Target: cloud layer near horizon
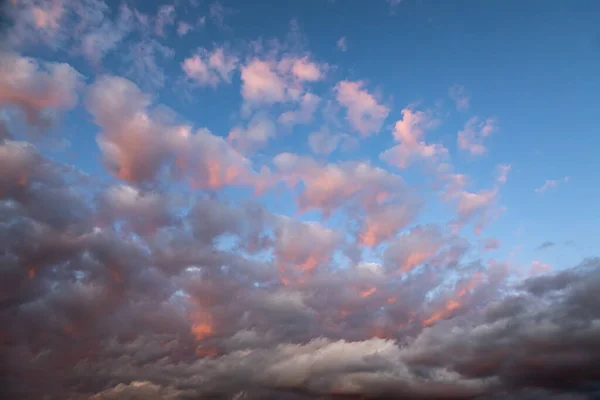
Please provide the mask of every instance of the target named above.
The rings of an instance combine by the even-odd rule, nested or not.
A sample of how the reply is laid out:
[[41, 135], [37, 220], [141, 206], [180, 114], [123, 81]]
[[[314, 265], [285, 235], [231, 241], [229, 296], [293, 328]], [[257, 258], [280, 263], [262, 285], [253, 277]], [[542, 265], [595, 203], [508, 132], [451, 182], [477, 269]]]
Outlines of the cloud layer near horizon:
[[[221, 136], [176, 117], [134, 78], [107, 72], [86, 78], [69, 64], [44, 61], [19, 54], [18, 48], [26, 41], [61, 47], [68, 41], [60, 18], [79, 18], [82, 40], [74, 49], [94, 64], [117, 47], [134, 28], [152, 36], [150, 47], [160, 52], [158, 39], [175, 20], [168, 8], [149, 19], [123, 5], [111, 20], [103, 2], [17, 1], [12, 13], [11, 48], [0, 52], [0, 106], [3, 110], [0, 139], [0, 394], [14, 399], [300, 399], [307, 398], [388, 399], [587, 399], [600, 393], [600, 296], [600, 258], [587, 258], [567, 271], [551, 272], [549, 266], [536, 261], [526, 276], [517, 276], [509, 261], [483, 257], [463, 232], [464, 226], [478, 235], [504, 211], [498, 199], [511, 165], [499, 164], [491, 188], [471, 190], [468, 177], [455, 171], [447, 147], [430, 141], [427, 134], [442, 122], [435, 112], [407, 105], [395, 117], [391, 137], [393, 145], [378, 157], [395, 170], [366, 159], [332, 161], [323, 156], [352, 141], [378, 134], [392, 110], [363, 81], [343, 79], [318, 95], [312, 85], [322, 81], [333, 66], [313, 59], [297, 42], [295, 27], [284, 42], [254, 43], [246, 49], [198, 48], [181, 63], [182, 82], [207, 89], [240, 80], [241, 121]], [[36, 138], [60, 131], [61, 116], [77, 107], [97, 126], [96, 141], [106, 176], [96, 176], [48, 156]], [[264, 166], [252, 157], [284, 130], [312, 122], [323, 103], [323, 127], [307, 138], [314, 155], [280, 151]], [[413, 165], [423, 169], [438, 200], [453, 209], [453, 219], [447, 223], [424, 223], [417, 219], [427, 197], [398, 173]], [[471, 117], [456, 135], [457, 148], [471, 155], [484, 156], [487, 137], [496, 132], [496, 119]], [[272, 210], [262, 196], [282, 190], [295, 194], [296, 215], [283, 215]], [[162, 73], [148, 54], [139, 56], [151, 77], [151, 87], [161, 86]], [[214, 2], [208, 15], [224, 29], [229, 10]], [[450, 90], [461, 112], [470, 106], [463, 87]], [[497, 238], [483, 238], [483, 252], [501, 247]], [[231, 199], [224, 189], [249, 189], [252, 194]], [[276, 117], [266, 112], [277, 106], [287, 107]], [[341, 226], [328, 223], [335, 218], [345, 221]], [[316, 211], [321, 218], [300, 217]]]

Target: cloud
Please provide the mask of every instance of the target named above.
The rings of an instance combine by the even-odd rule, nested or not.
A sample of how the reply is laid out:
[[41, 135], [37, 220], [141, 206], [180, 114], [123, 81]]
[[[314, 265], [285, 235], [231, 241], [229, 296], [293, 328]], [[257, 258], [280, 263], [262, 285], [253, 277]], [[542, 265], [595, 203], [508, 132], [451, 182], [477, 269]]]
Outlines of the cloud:
[[484, 241], [483, 249], [484, 253], [486, 251], [491, 251], [496, 250], [500, 248], [500, 242], [498, 239], [494, 238], [486, 238]]
[[491, 135], [495, 131], [497, 130], [497, 123], [495, 119], [489, 118], [482, 122], [478, 117], [472, 117], [466, 124], [462, 131], [458, 132], [458, 147], [462, 150], [466, 151], [473, 155], [482, 155], [486, 153], [487, 149], [484, 143], [485, 138]]
[[551, 272], [552, 270], [551, 266], [547, 264], [545, 264], [539, 261], [536, 260], [531, 263], [531, 267], [529, 272], [531, 275], [535, 275], [547, 273]]
[[383, 152], [380, 156], [381, 159], [392, 165], [402, 168], [406, 168], [413, 162], [417, 160], [437, 160], [440, 156], [447, 154], [447, 150], [442, 144], [426, 144], [422, 139], [426, 130], [431, 129], [439, 125], [439, 121], [422, 111], [414, 111], [408, 108], [402, 110], [403, 119], [396, 122], [393, 133], [394, 138], [399, 144]]
[[536, 194], [537, 193], [543, 193], [547, 191], [549, 189], [556, 189], [559, 185], [563, 183], [567, 183], [570, 179], [568, 176], [561, 179], [553, 180], [548, 179], [545, 182], [541, 187], [535, 189]]
[[88, 0], [80, 2], [68, 0], [22, 0], [14, 2], [12, 6], [7, 8], [7, 14], [12, 23], [11, 27], [7, 33], [9, 46], [16, 47], [29, 44], [43, 44], [54, 50], [64, 46], [71, 48], [91, 61], [97, 64], [109, 53], [117, 49], [128, 36], [139, 27], [134, 17], [134, 12], [125, 5], [121, 5], [116, 13], [102, 0]]
[[507, 180], [508, 173], [509, 173], [511, 169], [511, 165], [507, 164], [501, 164], [497, 166], [497, 182], [500, 184], [505, 184]]
[[176, 14], [174, 5], [163, 5], [158, 8], [155, 23], [155, 32], [158, 36], [165, 37], [164, 29], [169, 26], [175, 24]]
[[226, 7], [222, 5], [219, 1], [215, 1], [209, 5], [209, 17], [219, 28], [224, 29], [229, 29], [225, 22], [227, 18], [237, 13], [237, 11], [232, 8]]
[[474, 220], [475, 226], [475, 233], [480, 234], [490, 220], [494, 218], [501, 209], [494, 211], [494, 207], [497, 201], [498, 191], [497, 187], [489, 190], [483, 190], [476, 192], [462, 191], [458, 193], [457, 210], [457, 218], [453, 223], [456, 229], [461, 229], [462, 226]]
[[82, 86], [84, 77], [68, 64], [62, 63], [45, 63], [32, 58], [23, 57], [14, 53], [0, 53], [0, 106], [14, 107], [21, 111], [28, 123], [40, 127], [45, 127], [52, 122], [52, 115], [48, 113], [54, 111], [60, 112], [74, 108], [78, 100], [77, 92]]
[[[307, 100], [303, 94], [305, 83], [318, 81], [323, 78], [323, 67], [309, 60], [307, 56], [297, 57], [286, 55], [278, 60], [253, 58], [241, 67], [242, 91], [243, 98], [250, 106], [269, 105], [291, 101]], [[309, 101], [314, 102], [316, 98], [309, 94]]]
[[336, 44], [337, 47], [340, 51], [345, 52], [348, 50], [347, 40], [345, 36], [339, 38]]
[[135, 84], [123, 78], [111, 76], [101, 76], [89, 89], [86, 104], [88, 109], [103, 130], [97, 139], [105, 164], [114, 175], [127, 182], [148, 182], [158, 180], [163, 173], [169, 173], [171, 177], [187, 178], [192, 186], [198, 188], [216, 188], [236, 182], [241, 182], [249, 171], [249, 161], [230, 146], [223, 138], [215, 136], [206, 129], [200, 129], [193, 133], [190, 126], [173, 124], [158, 111], [150, 109], [152, 103], [150, 97], [139, 89]]
[[346, 117], [352, 128], [359, 132], [361, 135], [366, 136], [379, 132], [390, 111], [388, 107], [379, 103], [375, 97], [363, 88], [365, 84], [361, 81], [341, 81], [335, 86], [336, 99], [347, 111]]
[[313, 132], [309, 135], [308, 142], [310, 148], [313, 153], [319, 155], [328, 155], [337, 149], [340, 143], [344, 138], [344, 136], [340, 134], [334, 134], [330, 133], [327, 127], [322, 127], [320, 130]]
[[457, 111], [464, 111], [468, 110], [469, 106], [470, 99], [466, 92], [465, 88], [460, 85], [453, 85], [449, 90], [449, 94], [450, 98], [454, 101]]
[[282, 124], [290, 127], [299, 124], [307, 124], [312, 122], [314, 114], [321, 100], [320, 97], [309, 92], [307, 92], [301, 97], [299, 109], [292, 111], [288, 111], [281, 114], [278, 120]]
[[[224, 399], [287, 400], [347, 398], [388, 399], [587, 399], [599, 396], [600, 332], [600, 258], [590, 258], [570, 268], [554, 269], [539, 259], [520, 267], [486, 253], [500, 247], [499, 238], [464, 238], [459, 228], [473, 224], [477, 234], [502, 211], [499, 192], [511, 167], [498, 164], [491, 185], [472, 188], [469, 176], [453, 168], [442, 144], [430, 144], [424, 139], [439, 123], [434, 114], [407, 106], [392, 130], [396, 154], [391, 164], [403, 167], [424, 161], [433, 182], [391, 172], [375, 161], [350, 159], [344, 152], [326, 156], [380, 130], [390, 111], [358, 81], [340, 81], [329, 95], [321, 91], [330, 69], [307, 54], [296, 21], [286, 42], [259, 40], [248, 45], [249, 53], [231, 53], [222, 46], [198, 51], [197, 85], [214, 86], [230, 81], [240, 67], [243, 119], [222, 130], [227, 122], [215, 116], [207, 120], [218, 132], [189, 124], [159, 101], [159, 93], [148, 91], [171, 82], [166, 64], [175, 54], [163, 39], [175, 37], [174, 9], [167, 5], [151, 16], [123, 6], [115, 10], [99, 0], [19, 0], [10, 12], [9, 50], [18, 45], [46, 45], [54, 61], [64, 55], [94, 58], [92, 70], [109, 72], [91, 78], [90, 86], [72, 66], [25, 57], [14, 51], [0, 55], [0, 205], [0, 397], [15, 399]], [[96, 126], [80, 134], [94, 134], [105, 170], [91, 176], [64, 161], [68, 156], [49, 151], [43, 142], [28, 143], [23, 130], [43, 126], [71, 109], [75, 126], [89, 119]], [[427, 224], [431, 200], [443, 200], [451, 205], [450, 224]], [[292, 129], [298, 137], [281, 148], [263, 150], [282, 129]], [[210, 19], [223, 28], [231, 13], [217, 2], [207, 6]], [[349, 136], [336, 116], [345, 107], [349, 125], [362, 135]], [[470, 142], [483, 146], [483, 122], [477, 121]], [[200, 5], [194, 0], [175, 4], [177, 12]], [[109, 74], [118, 69], [140, 83]], [[82, 89], [86, 97], [82, 109], [76, 109]]]
[[276, 136], [276, 128], [275, 124], [267, 115], [261, 114], [256, 114], [249, 122], [247, 127], [245, 130], [243, 127], [237, 126], [232, 129], [227, 137], [227, 141], [233, 145], [237, 149], [243, 152], [249, 152], [254, 151], [265, 146], [269, 140]]
[[[559, 390], [564, 394], [586, 393], [586, 382], [593, 381], [599, 333], [593, 318], [600, 305], [595, 294], [600, 276], [600, 259], [590, 259], [570, 270], [533, 276], [513, 286], [503, 263], [468, 260], [464, 240], [433, 225], [417, 226], [391, 240], [381, 264], [351, 261], [344, 269], [337, 263], [352, 253], [346, 234], [318, 223], [279, 216], [253, 204], [233, 203], [205, 195], [182, 209], [173, 198], [130, 185], [90, 186], [71, 168], [50, 161], [23, 142], [5, 141], [0, 147], [0, 216], [9, 223], [0, 224], [2, 275], [0, 367], [13, 373], [3, 378], [2, 393], [17, 398], [37, 398], [43, 395], [67, 398], [295, 398], [337, 395], [387, 399], [399, 395], [412, 398], [501, 398], [509, 391], [525, 399]], [[399, 178], [365, 165], [348, 165], [338, 170], [288, 155], [277, 160], [282, 171], [299, 173], [305, 169], [347, 175], [350, 183], [363, 178], [370, 190], [348, 192], [348, 198], [378, 210], [377, 195], [400, 184]], [[136, 110], [144, 98], [124, 103]], [[223, 240], [233, 241], [232, 247], [223, 247]], [[307, 191], [326, 194], [309, 185]], [[90, 188], [97, 192], [88, 203]]]
[[540, 245], [536, 247], [536, 250], [542, 250], [550, 248], [555, 246], [556, 243], [551, 241], [546, 241], [540, 244]]
[[188, 23], [184, 21], [179, 21], [177, 25], [177, 32], [178, 36], [182, 37], [187, 35], [188, 33], [194, 29], [193, 26]]
[[239, 59], [234, 55], [230, 54], [223, 48], [217, 47], [211, 52], [203, 48], [198, 49], [193, 56], [185, 59], [181, 65], [183, 70], [187, 77], [202, 86], [209, 86], [216, 87], [222, 82], [231, 83], [232, 73], [237, 67]]

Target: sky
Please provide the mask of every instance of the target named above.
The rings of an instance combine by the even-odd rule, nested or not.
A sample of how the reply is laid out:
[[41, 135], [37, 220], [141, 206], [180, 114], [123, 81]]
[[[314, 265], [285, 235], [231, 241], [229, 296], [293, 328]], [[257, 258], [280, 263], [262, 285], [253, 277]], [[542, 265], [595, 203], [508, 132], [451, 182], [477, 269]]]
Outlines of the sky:
[[594, 290], [600, 282], [599, 205], [598, 111], [600, 107], [600, 3], [586, 1], [348, 0], [149, 0], [5, 0], [0, 10], [0, 394], [14, 399], [482, 399], [594, 399], [600, 389], [600, 300]]

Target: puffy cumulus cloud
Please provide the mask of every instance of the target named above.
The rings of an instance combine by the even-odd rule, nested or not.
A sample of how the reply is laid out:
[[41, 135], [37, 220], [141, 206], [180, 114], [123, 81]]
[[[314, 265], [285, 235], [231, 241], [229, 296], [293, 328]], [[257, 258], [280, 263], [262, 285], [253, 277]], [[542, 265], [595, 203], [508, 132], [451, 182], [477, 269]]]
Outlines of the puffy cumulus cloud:
[[305, 84], [323, 79], [327, 66], [318, 64], [310, 60], [308, 56], [296, 56], [285, 53], [283, 56], [251, 57], [241, 68], [242, 94], [247, 106], [251, 108], [261, 105], [271, 105], [277, 103], [284, 103], [292, 101], [298, 101], [309, 102], [308, 107], [315, 107], [311, 105], [316, 99], [309, 94], [303, 94]]
[[63, 63], [48, 63], [13, 53], [0, 53], [0, 106], [14, 107], [21, 111], [29, 124], [43, 127], [48, 125], [52, 120], [51, 112], [68, 110], [76, 106], [78, 99], [77, 93], [82, 85], [83, 77], [70, 65]]
[[384, 255], [384, 265], [393, 269], [399, 269], [400, 272], [407, 272], [431, 260], [437, 255], [439, 250], [446, 244], [441, 232], [434, 226], [419, 226], [400, 236], [393, 241], [386, 249]]
[[[252, 161], [240, 151], [256, 150], [273, 138], [277, 128], [309, 122], [321, 101], [325, 104], [323, 128], [307, 140], [315, 153], [325, 156], [348, 141], [330, 108], [346, 106], [350, 123], [363, 135], [377, 132], [389, 112], [357, 82], [339, 83], [336, 93], [340, 102], [319, 99], [308, 85], [323, 79], [327, 69], [286, 43], [267, 55], [257, 50], [241, 62], [242, 77], [252, 118], [231, 130], [228, 139], [180, 122], [130, 80], [110, 75], [97, 77], [87, 91], [85, 106], [100, 129], [96, 136], [103, 161], [114, 176], [105, 182], [52, 159], [31, 144], [13, 139], [21, 135], [0, 129], [0, 397], [16, 399], [330, 399], [334, 398], [497, 399], [586, 399], [598, 397], [600, 259], [589, 259], [570, 269], [557, 271], [536, 260], [517, 277], [514, 266], [480, 254], [499, 245], [493, 238], [477, 239], [477, 247], [451, 229], [422, 222], [419, 214], [424, 200], [398, 175], [366, 161], [327, 162], [299, 154], [280, 153], [255, 172]], [[140, 49], [139, 70], [154, 70], [151, 54], [168, 50], [152, 37], [175, 27], [169, 5], [153, 17], [124, 7], [107, 14], [103, 1], [19, 1], [13, 11], [23, 17], [10, 34], [28, 42], [72, 43], [64, 34], [77, 20], [76, 41], [97, 32], [86, 48], [101, 59], [120, 44], [130, 30], [141, 30], [154, 50]], [[430, 114], [407, 108], [392, 132], [405, 160], [431, 159], [442, 199], [453, 203], [457, 214], [450, 228], [473, 223], [478, 231], [501, 210], [497, 205], [508, 167], [499, 166], [491, 189], [469, 189], [469, 178], [431, 154], [423, 137], [436, 123]], [[16, 107], [25, 113], [25, 124], [38, 124], [49, 113], [75, 107], [80, 76], [65, 65], [41, 63], [7, 52], [6, 71], [2, 86], [2, 106]], [[241, 200], [246, 191], [240, 185], [255, 186], [258, 192], [283, 186], [293, 190], [300, 215], [292, 217], [273, 213], [269, 199]], [[226, 54], [215, 51], [200, 56], [208, 71], [201, 79], [224, 81], [231, 76]], [[208, 17], [223, 24], [223, 8], [210, 5]], [[277, 104], [276, 114], [267, 118], [262, 107]], [[147, 78], [157, 84], [158, 74]]]
[[369, 246], [375, 246], [389, 239], [397, 232], [412, 221], [420, 208], [420, 199], [405, 184], [402, 178], [387, 171], [364, 162], [347, 162], [339, 164], [322, 164], [309, 157], [286, 153], [282, 153], [275, 157], [274, 162], [279, 177], [294, 188], [301, 181], [303, 188], [296, 200], [300, 211], [320, 210], [325, 218], [329, 218], [336, 210], [346, 210], [358, 224], [357, 238], [360, 243]]
[[354, 129], [364, 136], [368, 136], [379, 132], [390, 111], [389, 107], [379, 103], [377, 99], [364, 88], [365, 84], [361, 81], [341, 81], [335, 86], [336, 99], [347, 111], [346, 117], [353, 129]]
[[497, 130], [497, 121], [491, 117], [483, 121], [477, 117], [473, 117], [466, 123], [464, 128], [458, 134], [457, 142], [460, 149], [477, 156], [485, 154], [487, 150], [484, 142], [487, 137]]
[[227, 137], [227, 141], [232, 144], [233, 147], [243, 152], [252, 152], [266, 146], [269, 140], [275, 137], [277, 130], [275, 123], [265, 113], [260, 113], [253, 116], [246, 128], [238, 126], [232, 128]]
[[214, 135], [206, 129], [200, 129], [193, 133], [189, 125], [178, 125], [174, 123], [158, 109], [151, 109], [151, 98], [130, 81], [123, 78], [111, 76], [101, 76], [89, 89], [86, 104], [88, 109], [102, 130], [97, 139], [105, 162], [111, 172], [119, 178], [129, 182], [145, 182], [157, 179], [162, 171], [169, 170], [172, 176], [186, 177], [195, 188], [216, 188], [243, 180], [249, 172], [249, 161], [230, 146], [223, 138]]
[[[42, 398], [174, 398], [393, 398], [399, 395], [412, 398], [495, 399], [510, 393], [525, 399], [552, 392], [590, 398], [599, 363], [598, 298], [595, 291], [600, 279], [600, 259], [591, 259], [570, 270], [555, 273], [544, 271], [515, 285], [508, 278], [507, 264], [491, 261], [484, 263], [469, 257], [467, 241], [432, 225], [418, 226], [392, 240], [384, 250], [382, 265], [357, 258], [347, 235], [321, 224], [273, 214], [255, 203], [235, 203], [203, 195], [184, 207], [163, 193], [125, 184], [107, 186], [90, 185], [77, 171], [43, 157], [32, 145], [6, 140], [0, 147], [0, 327], [1, 392], [5, 397], [29, 399]], [[400, 178], [361, 164], [334, 169], [289, 154], [277, 160], [283, 172], [300, 174], [306, 168], [355, 180], [365, 179], [369, 190], [344, 192], [353, 202], [378, 210], [377, 195], [403, 186]], [[318, 184], [310, 192], [331, 208], [338, 205]]]
[[393, 133], [394, 138], [399, 144], [387, 150], [380, 155], [381, 159], [392, 165], [402, 168], [406, 168], [413, 162], [417, 160], [436, 160], [449, 151], [441, 144], [428, 144], [423, 141], [422, 138], [426, 130], [431, 129], [439, 125], [439, 121], [427, 113], [420, 111], [414, 111], [408, 108], [402, 110], [403, 118], [396, 122]]
[[184, 60], [181, 65], [184, 72], [188, 78], [202, 86], [209, 86], [216, 87], [222, 82], [230, 83], [233, 71], [237, 68], [239, 60], [235, 55], [231, 54], [224, 48], [218, 47], [209, 52], [205, 48], [198, 49], [194, 55]]
[[321, 100], [320, 97], [309, 92], [308, 92], [303, 95], [297, 110], [287, 111], [280, 115], [279, 122], [287, 126], [293, 126], [297, 124], [305, 124], [310, 123], [313, 119], [314, 114]]
[[281, 282], [287, 285], [297, 279], [301, 282], [317, 268], [326, 266], [332, 259], [334, 253], [343, 240], [342, 234], [331, 229], [324, 227], [316, 222], [302, 222], [293, 220], [286, 217], [280, 217], [275, 226], [275, 232], [274, 255], [279, 268]]

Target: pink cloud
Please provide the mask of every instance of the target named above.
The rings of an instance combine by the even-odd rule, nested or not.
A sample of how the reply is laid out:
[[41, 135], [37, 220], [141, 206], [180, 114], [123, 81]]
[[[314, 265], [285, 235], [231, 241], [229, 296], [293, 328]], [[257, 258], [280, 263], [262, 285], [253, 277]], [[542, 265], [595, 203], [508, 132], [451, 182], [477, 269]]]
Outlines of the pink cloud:
[[322, 79], [325, 65], [321, 66], [309, 60], [307, 56], [301, 57], [293, 57], [287, 55], [278, 60], [272, 57], [265, 59], [253, 58], [241, 68], [242, 90], [242, 95], [247, 105], [267, 105], [302, 100], [313, 102], [317, 99], [311, 93], [307, 99], [303, 96], [305, 82], [312, 82]]
[[405, 273], [426, 262], [433, 259], [444, 245], [445, 241], [441, 233], [438, 228], [432, 225], [426, 226], [419, 226], [415, 228], [393, 240], [385, 251], [384, 256], [384, 265], [389, 269], [393, 269]]
[[419, 204], [414, 202], [406, 202], [408, 203], [386, 204], [367, 210], [364, 217], [360, 221], [360, 228], [357, 237], [357, 242], [368, 247], [375, 247], [384, 242], [392, 238], [398, 231], [407, 226], [414, 220], [414, 216], [418, 212]]
[[241, 78], [243, 83], [242, 94], [245, 100], [255, 102], [272, 103], [285, 101], [288, 96], [288, 87], [284, 79], [278, 75], [274, 68], [275, 66], [270, 62], [256, 59], [251, 61], [241, 69]]
[[497, 188], [490, 190], [482, 190], [476, 193], [465, 191], [460, 192], [458, 196], [456, 229], [460, 229], [466, 222], [475, 221], [475, 233], [480, 234], [482, 230], [493, 217], [494, 216], [493, 207], [496, 204], [498, 192]]
[[368, 136], [375, 133], [378, 133], [389, 113], [390, 109], [386, 106], [378, 103], [377, 99], [371, 94], [363, 88], [365, 82], [359, 81], [341, 81], [335, 86], [336, 98], [338, 102], [347, 109], [347, 119], [352, 127], [364, 136]]
[[402, 112], [403, 118], [396, 122], [393, 134], [394, 138], [399, 144], [387, 150], [380, 155], [381, 159], [392, 165], [402, 168], [406, 168], [412, 162], [416, 160], [434, 160], [441, 155], [447, 154], [447, 150], [442, 144], [427, 144], [422, 139], [426, 130], [431, 129], [439, 125], [439, 121], [435, 119], [426, 113], [405, 108]]
[[216, 48], [211, 52], [203, 48], [201, 48], [191, 57], [185, 59], [181, 65], [187, 77], [192, 80], [203, 86], [210, 86], [215, 87], [221, 82], [230, 83], [232, 74], [237, 67], [239, 59], [234, 55], [228, 54], [224, 48]]
[[23, 57], [13, 53], [0, 53], [0, 105], [11, 106], [20, 109], [29, 123], [37, 125], [43, 125], [47, 123], [48, 116], [41, 114], [45, 111], [54, 110], [59, 111], [68, 110], [74, 107], [78, 100], [77, 91], [82, 85], [82, 76], [73, 68], [69, 65], [64, 63], [44, 63], [28, 57]]
[[570, 179], [568, 176], [561, 179], [555, 180], [546, 180], [544, 184], [540, 187], [535, 189], [536, 194], [537, 193], [543, 193], [549, 189], [556, 189], [559, 185], [563, 183], [567, 183]]
[[320, 164], [310, 158], [287, 153], [283, 153], [275, 157], [274, 162], [277, 169], [277, 176], [293, 188], [301, 182], [303, 188], [296, 200], [300, 211], [320, 210], [327, 219], [335, 210], [346, 209], [357, 222], [357, 242], [370, 247], [376, 246], [389, 239], [397, 232], [413, 221], [420, 207], [420, 203], [408, 190], [400, 177], [365, 163]]
[[458, 147], [462, 150], [466, 151], [473, 155], [483, 155], [487, 150], [484, 143], [485, 138], [491, 135], [497, 128], [495, 119], [489, 118], [483, 122], [477, 117], [472, 117], [466, 124], [463, 130], [458, 133]]
[[339, 164], [327, 164], [323, 165], [308, 157], [283, 152], [274, 158], [274, 163], [283, 179], [293, 186], [302, 181], [304, 188], [298, 199], [298, 204], [302, 212], [313, 209], [322, 211], [326, 216], [349, 202], [355, 201], [367, 209], [372, 210], [380, 206], [386, 201], [403, 196], [406, 191], [405, 184], [401, 177], [392, 174], [380, 168], [374, 167], [367, 163], [350, 162]]
[[282, 216], [278, 218], [275, 230], [275, 238], [274, 253], [277, 260], [281, 281], [287, 285], [297, 280], [301, 281], [313, 273], [315, 269], [329, 262], [343, 238], [341, 233], [325, 227], [316, 222], [310, 222], [296, 221]]
[[215, 189], [224, 185], [249, 183], [250, 162], [235, 150], [221, 137], [216, 136], [206, 129], [200, 129], [193, 133], [191, 127], [186, 125], [173, 125], [164, 120], [159, 113], [151, 113], [151, 99], [134, 84], [126, 79], [109, 76], [104, 76], [97, 79], [88, 92], [87, 107], [94, 117], [96, 122], [103, 130], [97, 140], [103, 155], [104, 161], [111, 172], [121, 179], [130, 182], [150, 181], [157, 179], [162, 171], [169, 170], [176, 176], [188, 178], [194, 187]]
[[177, 32], [178, 36], [182, 37], [186, 35], [191, 31], [193, 30], [193, 26], [188, 23], [183, 21], [179, 21], [177, 27]]

